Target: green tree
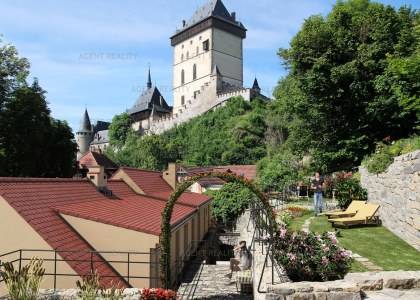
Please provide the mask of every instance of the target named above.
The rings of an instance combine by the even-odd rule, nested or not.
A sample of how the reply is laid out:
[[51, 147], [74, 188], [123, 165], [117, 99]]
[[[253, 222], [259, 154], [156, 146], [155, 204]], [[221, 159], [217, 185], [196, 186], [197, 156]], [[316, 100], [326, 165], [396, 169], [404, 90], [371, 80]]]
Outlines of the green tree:
[[254, 195], [249, 189], [244, 187], [238, 183], [226, 183], [218, 190], [212, 190], [206, 191], [206, 194], [213, 196], [211, 213], [213, 218], [217, 221], [221, 223], [226, 223], [235, 219], [242, 213], [244, 209], [248, 207], [250, 201]]
[[[290, 69], [289, 75], [280, 81], [275, 93], [278, 109], [290, 122], [287, 126], [288, 139], [286, 143], [296, 154], [302, 155], [309, 154], [312, 158], [314, 167], [325, 172], [348, 168], [359, 165], [363, 156], [373, 150], [375, 142], [389, 135], [394, 137], [407, 136], [414, 132], [413, 124], [419, 121], [414, 110], [405, 110], [402, 100], [386, 92], [386, 81], [381, 78], [391, 66], [388, 56], [398, 54], [401, 58], [411, 54], [413, 50], [407, 49], [410, 39], [406, 35], [413, 35], [414, 23], [419, 14], [409, 8], [403, 8], [398, 11], [391, 7], [365, 0], [350, 0], [345, 2], [338, 1], [326, 18], [318, 15], [309, 17], [305, 22], [297, 35], [292, 39], [289, 49], [279, 49], [279, 55]], [[416, 80], [407, 81], [411, 90]]]
[[122, 148], [126, 142], [128, 135], [134, 131], [131, 126], [133, 122], [133, 117], [127, 113], [123, 113], [118, 115], [115, 115], [109, 127], [109, 134], [111, 145], [118, 148]]
[[26, 82], [26, 77], [29, 71], [29, 64], [26, 59], [19, 58], [16, 49], [10, 45], [1, 45], [0, 50], [0, 97], [1, 101], [0, 114], [0, 176], [60, 177], [70, 177], [74, 175], [77, 146], [72, 140], [74, 137], [67, 123], [52, 119], [45, 96], [45, 92], [40, 86], [37, 79], [30, 86]]

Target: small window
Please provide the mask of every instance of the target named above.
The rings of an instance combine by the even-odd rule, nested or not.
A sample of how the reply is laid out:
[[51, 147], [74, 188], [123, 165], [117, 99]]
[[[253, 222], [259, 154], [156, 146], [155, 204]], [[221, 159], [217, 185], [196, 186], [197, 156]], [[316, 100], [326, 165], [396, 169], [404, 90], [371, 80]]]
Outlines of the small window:
[[93, 179], [94, 181], [95, 177], [94, 175], [90, 175], [89, 177], [92, 181]]
[[200, 55], [199, 54], [199, 47], [196, 47], [196, 56]]
[[203, 42], [203, 51], [208, 51], [209, 49], [209, 40], [207, 40]]
[[197, 74], [197, 68], [195, 63], [193, 66], [193, 80], [195, 80], [197, 76], [196, 72]]
[[190, 44], [193, 44], [193, 40], [192, 41], [191, 39]]
[[182, 50], [184, 47], [184, 45], [182, 45]]
[[181, 84], [182, 86], [185, 82], [185, 77], [184, 70], [182, 70], [181, 73]]
[[199, 36], [199, 40], [203, 39], [202, 38], [202, 36]]
[[184, 54], [182, 54], [181, 57], [181, 61], [184, 61]]
[[181, 105], [184, 105], [185, 103], [185, 96], [181, 96]]
[[186, 58], [187, 59], [189, 59], [189, 51], [187, 51]]

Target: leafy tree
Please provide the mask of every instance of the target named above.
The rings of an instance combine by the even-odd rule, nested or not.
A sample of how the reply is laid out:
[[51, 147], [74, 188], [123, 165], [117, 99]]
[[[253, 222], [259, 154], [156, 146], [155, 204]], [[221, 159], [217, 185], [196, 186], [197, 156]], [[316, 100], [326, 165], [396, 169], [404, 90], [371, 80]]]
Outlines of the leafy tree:
[[403, 8], [398, 11], [391, 7], [365, 0], [350, 0], [345, 2], [338, 1], [327, 18], [317, 15], [308, 18], [297, 35], [292, 39], [289, 49], [279, 49], [279, 55], [290, 69], [289, 75], [280, 81], [275, 93], [278, 110], [289, 122], [286, 126], [288, 137], [286, 143], [288, 148], [298, 155], [311, 155], [314, 168], [324, 171], [331, 171], [348, 168], [359, 165], [362, 157], [374, 149], [374, 143], [389, 135], [396, 137], [407, 136], [414, 132], [413, 124], [417, 122], [416, 107], [409, 108], [403, 101], [408, 97], [411, 104], [418, 103], [417, 88], [419, 74], [415, 67], [409, 76], [402, 72], [398, 72], [407, 79], [400, 83], [400, 87], [408, 86], [408, 96], [404, 98], [397, 95], [401, 88], [390, 88], [386, 86], [395, 79], [395, 69], [390, 57], [396, 55], [401, 59], [414, 54], [409, 42], [415, 35], [414, 21], [418, 19], [419, 13], [408, 8]]
[[133, 122], [133, 117], [130, 115], [126, 113], [122, 113], [122, 114], [114, 116], [113, 120], [109, 127], [109, 135], [111, 142], [112, 145], [117, 147], [118, 148], [122, 148], [124, 145], [126, 141], [129, 134], [133, 131], [131, 126]]
[[225, 223], [232, 221], [238, 217], [249, 204], [249, 202], [254, 196], [252, 192], [238, 183], [226, 183], [218, 190], [210, 190], [206, 191], [206, 194], [213, 196], [212, 204], [212, 208], [211, 212], [214, 219], [221, 223]]
[[76, 144], [72, 141], [74, 137], [68, 124], [51, 118], [44, 91], [40, 86], [37, 79], [30, 86], [25, 82], [29, 71], [29, 64], [26, 59], [19, 58], [15, 47], [3, 44], [0, 48], [0, 97], [1, 101], [0, 114], [0, 176], [60, 177], [72, 177], [75, 170]]

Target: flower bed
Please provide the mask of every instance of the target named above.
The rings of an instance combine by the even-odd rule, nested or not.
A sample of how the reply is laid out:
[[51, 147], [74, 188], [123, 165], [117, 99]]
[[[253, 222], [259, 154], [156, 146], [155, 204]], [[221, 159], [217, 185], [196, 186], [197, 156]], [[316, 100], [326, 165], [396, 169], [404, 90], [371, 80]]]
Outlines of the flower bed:
[[274, 241], [275, 257], [279, 264], [283, 266], [287, 274], [292, 281], [323, 281], [341, 279], [347, 274], [350, 269], [353, 259], [352, 252], [338, 246], [338, 241], [334, 232], [326, 232], [321, 235], [316, 233], [292, 232], [283, 227], [275, 236]]

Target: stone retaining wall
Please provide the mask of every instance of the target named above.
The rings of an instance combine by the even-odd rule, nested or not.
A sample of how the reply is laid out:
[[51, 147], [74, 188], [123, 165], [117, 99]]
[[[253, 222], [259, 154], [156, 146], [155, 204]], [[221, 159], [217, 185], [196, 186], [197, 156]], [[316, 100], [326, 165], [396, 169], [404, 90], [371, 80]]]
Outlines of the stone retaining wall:
[[360, 166], [361, 182], [363, 187], [367, 189], [368, 193], [368, 203], [380, 204], [380, 208], [378, 212], [384, 226], [418, 250], [420, 250], [420, 150], [418, 150], [407, 154], [396, 157], [386, 172], [375, 175], [369, 173], [365, 167]]
[[420, 271], [390, 271], [392, 272], [360, 273], [350, 273], [342, 280], [323, 282], [307, 282], [285, 283], [269, 286], [266, 299], [275, 300], [281, 300], [314, 299], [312, 300], [325, 299], [358, 300], [370, 295], [374, 295], [375, 291], [380, 291], [385, 289], [392, 290], [399, 290], [403, 291], [410, 290], [411, 295], [420, 296]]

